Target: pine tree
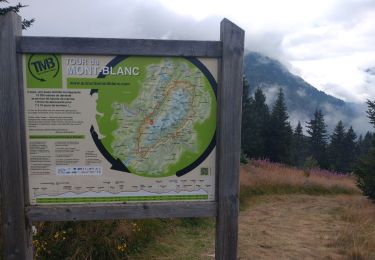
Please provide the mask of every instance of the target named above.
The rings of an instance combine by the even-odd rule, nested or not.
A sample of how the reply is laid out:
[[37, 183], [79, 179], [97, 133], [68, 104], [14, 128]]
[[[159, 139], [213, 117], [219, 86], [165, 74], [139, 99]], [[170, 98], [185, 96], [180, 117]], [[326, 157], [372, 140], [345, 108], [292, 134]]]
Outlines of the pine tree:
[[324, 117], [321, 110], [316, 110], [314, 114], [314, 118], [309, 121], [306, 126], [307, 132], [310, 136], [308, 138], [309, 153], [318, 163], [320, 167], [324, 168], [328, 168], [328, 163], [326, 155], [327, 141], [327, 134], [326, 125], [324, 121]]
[[328, 149], [330, 162], [330, 168], [336, 171], [340, 172], [344, 172], [346, 167], [345, 168], [346, 163], [345, 160], [346, 154], [345, 156], [346, 150], [346, 131], [342, 121], [340, 120], [334, 129], [333, 133], [331, 136], [331, 141]]
[[299, 121], [293, 133], [292, 146], [292, 164], [296, 166], [301, 167], [303, 166], [306, 158], [307, 157], [306, 152], [306, 138], [303, 134], [303, 129], [301, 125], [300, 121]]
[[373, 146], [369, 153], [361, 159], [360, 159], [358, 164], [355, 170], [355, 173], [357, 177], [357, 183], [358, 187], [362, 190], [363, 194], [371, 199], [375, 202], [375, 147], [374, 149], [375, 144], [373, 144]]
[[[357, 181], [358, 187], [362, 190], [363, 194], [367, 196], [375, 202], [375, 141], [373, 141], [372, 147], [369, 153], [363, 158], [359, 161], [357, 166], [355, 170], [355, 174], [357, 175]], [[371, 123], [375, 128], [375, 102], [367, 100], [368, 109], [367, 113]]]
[[277, 162], [287, 163], [291, 163], [291, 149], [292, 135], [293, 131], [288, 120], [289, 116], [288, 117], [287, 109], [284, 98], [284, 94], [281, 88], [272, 110], [268, 132], [269, 137], [268, 142], [268, 153], [270, 160]]
[[270, 116], [268, 107], [265, 102], [266, 98], [261, 89], [257, 89], [254, 95], [254, 98], [250, 98], [248, 108], [246, 111], [246, 115], [242, 115], [247, 118], [245, 120], [244, 118], [246, 126], [243, 126], [246, 128], [245, 133], [243, 150], [246, 155], [250, 158], [265, 158], [266, 156], [265, 150], [267, 137], [266, 133], [266, 129]]
[[352, 172], [357, 161], [358, 155], [358, 147], [356, 142], [357, 136], [352, 127], [351, 125], [345, 136], [345, 141], [344, 139], [345, 145], [345, 151], [346, 151], [344, 155], [344, 172]]
[[290, 164], [292, 164], [292, 153], [293, 135], [293, 129], [289, 121], [287, 123], [285, 139], [285, 158], [281, 161]]
[[248, 155], [249, 147], [250, 143], [249, 139], [251, 135], [251, 118], [252, 120], [251, 111], [251, 104], [253, 103], [253, 99], [249, 96], [249, 84], [246, 78], [247, 77], [243, 77], [243, 86], [242, 107], [242, 115], [241, 136], [241, 146], [242, 152], [246, 155]]
[[370, 123], [375, 126], [375, 101], [373, 101], [367, 100], [368, 110], [366, 112], [368, 116], [369, 120], [370, 118]]
[[367, 132], [363, 138], [361, 134], [357, 143], [358, 149], [358, 157], [360, 158], [367, 154], [370, 150], [372, 145], [373, 139], [373, 134], [368, 131]]
[[[18, 5], [12, 5], [4, 7], [0, 7], [0, 15], [4, 15], [10, 12], [13, 12], [18, 13], [22, 8], [27, 7], [27, 5], [23, 5], [20, 3], [16, 4]], [[22, 29], [24, 29], [24, 30], [31, 26], [35, 20], [36, 19], [32, 19], [28, 20], [24, 19], [22, 21]], [[8, 1], [6, 0], [0, 0], [0, 3], [8, 3]]]

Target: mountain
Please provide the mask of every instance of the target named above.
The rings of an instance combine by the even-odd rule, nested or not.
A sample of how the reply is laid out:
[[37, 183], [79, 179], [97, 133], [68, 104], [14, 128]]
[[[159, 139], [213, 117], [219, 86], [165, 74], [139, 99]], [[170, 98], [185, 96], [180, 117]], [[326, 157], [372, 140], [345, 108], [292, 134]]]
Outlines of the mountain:
[[275, 99], [280, 88], [282, 88], [284, 92], [291, 123], [294, 127], [300, 120], [303, 125], [312, 118], [316, 109], [321, 109], [325, 117], [325, 121], [328, 126], [328, 130], [331, 131], [340, 119], [348, 126], [352, 125], [358, 133], [363, 133], [369, 129], [365, 112], [365, 107], [362, 105], [346, 102], [317, 89], [305, 81], [300, 77], [293, 74], [283, 65], [278, 61], [258, 53], [251, 52], [244, 56], [244, 73], [249, 83], [249, 93], [252, 95], [258, 87], [265, 93], [269, 107], [272, 108]]

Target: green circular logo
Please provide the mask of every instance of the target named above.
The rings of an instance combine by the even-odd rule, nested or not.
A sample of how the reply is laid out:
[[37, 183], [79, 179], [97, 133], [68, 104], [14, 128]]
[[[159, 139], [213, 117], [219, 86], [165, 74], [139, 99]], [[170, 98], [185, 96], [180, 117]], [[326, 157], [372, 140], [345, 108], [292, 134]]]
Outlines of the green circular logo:
[[60, 70], [59, 60], [58, 59], [56, 55], [50, 54], [34, 54], [29, 57], [28, 64], [28, 69], [33, 78], [34, 78], [42, 82], [48, 81], [52, 79], [56, 78]]

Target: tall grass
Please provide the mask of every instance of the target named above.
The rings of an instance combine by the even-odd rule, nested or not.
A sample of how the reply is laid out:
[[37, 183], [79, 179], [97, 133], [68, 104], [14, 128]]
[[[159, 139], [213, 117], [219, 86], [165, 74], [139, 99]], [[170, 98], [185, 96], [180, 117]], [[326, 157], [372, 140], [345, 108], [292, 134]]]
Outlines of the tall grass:
[[[151, 220], [137, 220], [73, 222], [64, 222], [56, 223], [49, 222], [35, 223], [36, 233], [33, 238], [35, 259], [125, 259], [130, 256], [142, 256], [141, 252], [146, 246], [154, 244], [155, 239], [165, 233], [171, 233], [178, 227], [187, 227], [193, 229], [192, 225], [203, 223], [201, 219], [168, 219], [164, 220], [155, 219]], [[240, 195], [240, 203], [243, 208], [250, 197], [257, 195], [284, 194], [302, 193], [315, 195], [334, 194], [360, 194], [352, 176], [315, 169], [305, 171], [280, 164], [270, 162], [266, 160], [251, 160], [248, 164], [241, 166], [240, 179], [241, 186]], [[361, 203], [353, 204], [343, 216], [348, 220], [348, 227], [339, 237], [337, 242], [347, 247], [354, 259], [363, 259], [354, 257], [375, 257], [362, 248], [375, 248], [375, 222], [374, 218], [375, 212], [373, 205], [364, 199]], [[373, 228], [368, 228], [369, 224]]]
[[[361, 194], [360, 190], [357, 188], [354, 176], [347, 174], [336, 173], [318, 169], [312, 169], [308, 171], [270, 162], [266, 160], [252, 160], [247, 164], [242, 166], [240, 174], [241, 194], [240, 198], [242, 208], [246, 207], [248, 198], [258, 195], [287, 194], [300, 193], [314, 195], [345, 194]], [[375, 208], [373, 203], [362, 196], [339, 196], [338, 198], [341, 202], [343, 211], [337, 212], [339, 218], [345, 221], [346, 227], [337, 236], [337, 240], [332, 242], [334, 246], [342, 249], [342, 254], [353, 260], [375, 259]]]
[[249, 197], [257, 195], [284, 194], [293, 194], [297, 193], [315, 195], [340, 194], [359, 194], [360, 192], [355, 183], [355, 178], [348, 174], [344, 174], [318, 169], [303, 170], [281, 164], [271, 162], [267, 160], [252, 160], [247, 164], [242, 166], [240, 173], [240, 202], [242, 207], [245, 206]]
[[344, 210], [341, 214], [341, 218], [347, 223], [346, 228], [338, 234], [337, 245], [345, 251], [345, 255], [349, 256], [349, 259], [357, 260], [368, 259], [375, 259], [375, 208], [374, 204], [364, 197], [357, 197], [343, 198], [342, 202]]

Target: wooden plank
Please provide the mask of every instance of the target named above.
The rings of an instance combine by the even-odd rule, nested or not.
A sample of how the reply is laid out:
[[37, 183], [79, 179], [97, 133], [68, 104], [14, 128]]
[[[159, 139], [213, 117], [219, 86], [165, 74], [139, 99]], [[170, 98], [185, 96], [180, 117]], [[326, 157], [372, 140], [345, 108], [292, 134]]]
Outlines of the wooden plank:
[[27, 152], [26, 129], [26, 124], [25, 119], [26, 121], [25, 108], [24, 88], [23, 67], [23, 61], [22, 54], [18, 53], [17, 54], [17, 63], [18, 83], [19, 89], [18, 87], [20, 114], [20, 123], [21, 135], [21, 145], [22, 155], [23, 173], [24, 195], [25, 205], [29, 205], [29, 198], [28, 179]]
[[13, 12], [10, 12], [4, 16], [0, 17], [0, 119], [0, 142], [1, 146], [0, 157], [0, 178], [1, 200], [2, 219], [4, 242], [4, 259], [32, 259], [32, 249], [31, 244], [32, 240], [30, 228], [26, 222], [24, 206], [23, 168], [22, 145], [21, 136], [23, 134], [20, 123], [19, 88], [16, 47], [16, 36], [21, 34], [21, 18]]
[[216, 224], [216, 259], [237, 259], [238, 220], [239, 200], [239, 178], [241, 127], [241, 111], [242, 89], [244, 38], [244, 31], [225, 18], [221, 23], [221, 37], [223, 49], [220, 72], [218, 96], [218, 132], [217, 149], [218, 189], [218, 210]]
[[21, 53], [49, 53], [62, 54], [113, 55], [168, 56], [180, 56], [203, 57], [221, 57], [221, 41], [189, 41], [167, 40], [152, 40], [130, 39], [91, 38], [43, 37], [20, 37], [17, 42], [17, 51]]
[[168, 203], [158, 203], [131, 204], [120, 204], [80, 205], [32, 206], [28, 206], [26, 210], [26, 215], [33, 221], [65, 221], [88, 220], [130, 219], [159, 218], [195, 217], [212, 217], [216, 216], [216, 202], [190, 202]]
[[[29, 205], [29, 188], [27, 158], [26, 130], [26, 125], [25, 118], [26, 120], [25, 109], [24, 89], [23, 68], [23, 61], [21, 53], [17, 53], [17, 57], [18, 89], [19, 97], [20, 119], [20, 126], [21, 136], [20, 134], [21, 142], [22, 159], [23, 171], [23, 175], [24, 205]], [[25, 217], [26, 237], [26, 243], [27, 243], [26, 247], [28, 251], [27, 259], [32, 259], [33, 257], [32, 229], [32, 224], [31, 220]], [[16, 41], [17, 43], [17, 36]]]

